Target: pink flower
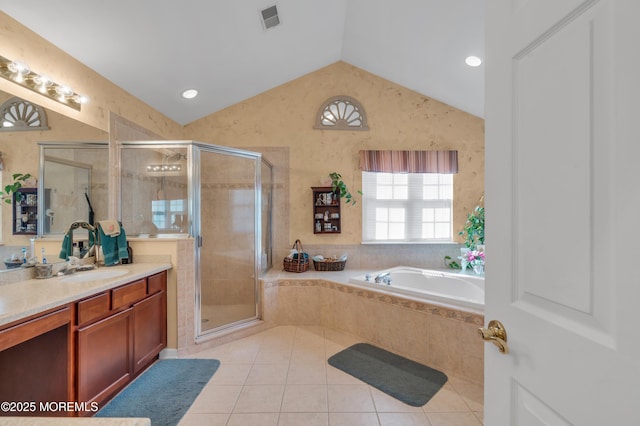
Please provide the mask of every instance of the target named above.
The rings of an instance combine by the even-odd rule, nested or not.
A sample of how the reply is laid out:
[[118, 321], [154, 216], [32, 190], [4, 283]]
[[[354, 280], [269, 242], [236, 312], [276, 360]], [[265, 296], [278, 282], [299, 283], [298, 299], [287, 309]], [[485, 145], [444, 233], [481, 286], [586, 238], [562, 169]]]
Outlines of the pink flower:
[[471, 250], [465, 253], [465, 260], [469, 263], [484, 263], [485, 259], [485, 255], [483, 251]]

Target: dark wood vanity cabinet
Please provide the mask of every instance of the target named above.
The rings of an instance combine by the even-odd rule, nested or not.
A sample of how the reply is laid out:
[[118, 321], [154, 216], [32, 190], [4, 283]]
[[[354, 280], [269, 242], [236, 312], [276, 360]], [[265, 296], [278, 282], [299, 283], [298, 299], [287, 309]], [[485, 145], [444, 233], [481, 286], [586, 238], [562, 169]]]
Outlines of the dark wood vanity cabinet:
[[154, 294], [143, 300], [137, 303], [133, 307], [133, 327], [135, 339], [133, 345], [133, 373], [137, 373], [157, 357], [158, 353], [166, 346], [166, 292], [162, 291]]
[[77, 383], [78, 401], [89, 402], [97, 402], [101, 408], [106, 401], [133, 379], [136, 375], [157, 358], [159, 353], [166, 345], [166, 271], [110, 290], [77, 303], [78, 326], [77, 331]]
[[0, 401], [9, 405], [3, 406], [0, 416], [71, 416], [73, 413], [52, 411], [43, 408], [43, 404], [53, 401], [71, 401], [74, 397], [72, 384], [73, 380], [73, 357], [71, 333], [73, 306], [67, 305], [26, 319], [16, 324], [11, 324], [0, 330]]
[[132, 309], [127, 309], [87, 326], [80, 328], [77, 332], [78, 351], [77, 367], [78, 401], [101, 403], [131, 380], [132, 376], [131, 362], [132, 358], [131, 351], [133, 341], [132, 322]]
[[[167, 343], [167, 272], [163, 271], [128, 283], [0, 327], [0, 400], [17, 404], [0, 413], [0, 416], [90, 416], [155, 360]], [[88, 411], [59, 411], [47, 409], [47, 405], [61, 401], [73, 401]]]

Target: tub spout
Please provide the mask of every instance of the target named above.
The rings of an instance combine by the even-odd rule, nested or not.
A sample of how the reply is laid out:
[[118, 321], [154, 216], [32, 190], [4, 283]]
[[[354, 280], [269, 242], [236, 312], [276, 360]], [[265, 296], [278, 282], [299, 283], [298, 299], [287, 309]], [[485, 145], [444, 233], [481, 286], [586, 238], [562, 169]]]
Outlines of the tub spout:
[[375, 283], [383, 283], [389, 285], [391, 282], [390, 272], [386, 272], [378, 275], [374, 278]]

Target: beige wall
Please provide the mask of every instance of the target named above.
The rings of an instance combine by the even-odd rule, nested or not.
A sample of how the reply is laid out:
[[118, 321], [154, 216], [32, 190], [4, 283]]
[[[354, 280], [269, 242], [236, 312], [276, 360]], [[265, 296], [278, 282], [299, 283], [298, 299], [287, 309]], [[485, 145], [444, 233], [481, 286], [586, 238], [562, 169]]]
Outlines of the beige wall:
[[[289, 233], [291, 240], [300, 239], [308, 244], [356, 244], [361, 242], [361, 203], [343, 208], [342, 234], [313, 235], [311, 186], [319, 186], [320, 179], [335, 171], [340, 172], [354, 195], [361, 186], [361, 179], [358, 167], [358, 151], [362, 149], [459, 150], [460, 171], [454, 178], [454, 235], [463, 227], [467, 212], [473, 209], [483, 192], [484, 168], [484, 120], [397, 85], [343, 62], [338, 62], [185, 126], [185, 138], [221, 145], [240, 147], [286, 147], [289, 151], [289, 187], [290, 206], [276, 206], [277, 211], [288, 207], [290, 219]], [[369, 131], [341, 131], [312, 129], [318, 109], [325, 100], [335, 95], [346, 95], [356, 98], [363, 106], [368, 117]]]
[[[357, 152], [361, 149], [455, 149], [459, 151], [460, 173], [454, 177], [454, 234], [462, 227], [467, 212], [475, 206], [483, 191], [484, 169], [483, 120], [419, 94], [342, 62], [338, 62], [183, 127], [94, 72], [0, 11], [0, 37], [2, 44], [1, 56], [28, 63], [34, 71], [51, 76], [55, 81], [68, 84], [77, 92], [89, 96], [90, 102], [79, 112], [1, 78], [0, 90], [40, 105], [49, 111], [51, 132], [15, 133], [0, 133], [0, 151], [4, 152], [6, 171], [3, 175], [3, 184], [8, 183], [12, 171], [38, 173], [38, 140], [60, 140], [101, 139], [110, 129], [114, 113], [164, 139], [192, 139], [221, 145], [260, 150], [269, 159], [270, 152], [277, 157], [276, 181], [278, 193], [275, 214], [279, 219], [288, 218], [276, 232], [276, 254], [297, 237], [312, 245], [359, 245], [361, 229], [361, 204], [346, 206], [343, 212], [342, 235], [313, 235], [311, 186], [317, 186], [321, 178], [334, 171], [341, 173], [354, 194], [361, 186]], [[348, 95], [362, 102], [368, 117], [370, 132], [321, 131], [312, 129], [318, 108], [326, 99], [336, 95]], [[192, 280], [178, 261], [180, 243], [157, 244], [151, 242], [133, 246], [140, 252], [170, 255], [176, 271], [169, 276], [170, 307], [175, 305], [177, 277], [182, 275]], [[10, 209], [3, 206], [4, 243], [26, 245], [29, 238], [8, 236]], [[170, 309], [168, 322], [189, 328], [192, 324]], [[56, 113], [76, 121], [70, 129], [56, 122]], [[169, 338], [172, 343], [182, 335], [170, 326]], [[278, 254], [273, 260], [277, 268], [280, 261]]]
[[[3, 41], [3, 56], [29, 63], [32, 69], [67, 83], [77, 91], [88, 95], [91, 101], [80, 113], [0, 78], [0, 89], [26, 99], [100, 130], [109, 130], [109, 110], [166, 139], [191, 139], [232, 147], [286, 147], [289, 151], [289, 204], [280, 208], [288, 208], [290, 223], [288, 229], [291, 239], [299, 238], [311, 244], [352, 244], [360, 242], [361, 226], [361, 205], [345, 207], [343, 214], [343, 233], [331, 235], [313, 235], [310, 186], [317, 186], [321, 178], [334, 171], [340, 172], [354, 193], [361, 186], [357, 152], [361, 149], [453, 149], [459, 150], [460, 172], [454, 179], [454, 235], [462, 226], [467, 213], [475, 206], [483, 191], [484, 169], [484, 123], [482, 119], [463, 112], [342, 62], [336, 63], [182, 127], [111, 83], [4, 14], [0, 12], [0, 37]], [[313, 129], [315, 115], [320, 105], [328, 98], [340, 94], [352, 96], [364, 106], [371, 130], [362, 132], [319, 130]], [[37, 172], [37, 147], [35, 141], [31, 145], [11, 144], [12, 153], [5, 147], [8, 136], [3, 135], [2, 152], [8, 152], [6, 161], [7, 169]]]

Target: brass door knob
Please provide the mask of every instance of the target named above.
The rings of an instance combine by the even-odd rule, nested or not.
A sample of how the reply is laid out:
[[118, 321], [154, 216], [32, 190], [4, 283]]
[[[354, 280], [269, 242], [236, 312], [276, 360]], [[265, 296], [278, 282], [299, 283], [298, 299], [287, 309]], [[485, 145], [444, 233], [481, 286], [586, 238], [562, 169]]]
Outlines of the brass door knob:
[[478, 333], [484, 341], [491, 342], [498, 347], [498, 350], [502, 353], [507, 354], [509, 351], [507, 343], [507, 336], [506, 329], [500, 321], [495, 320], [491, 320], [489, 323], [487, 328], [479, 328]]

